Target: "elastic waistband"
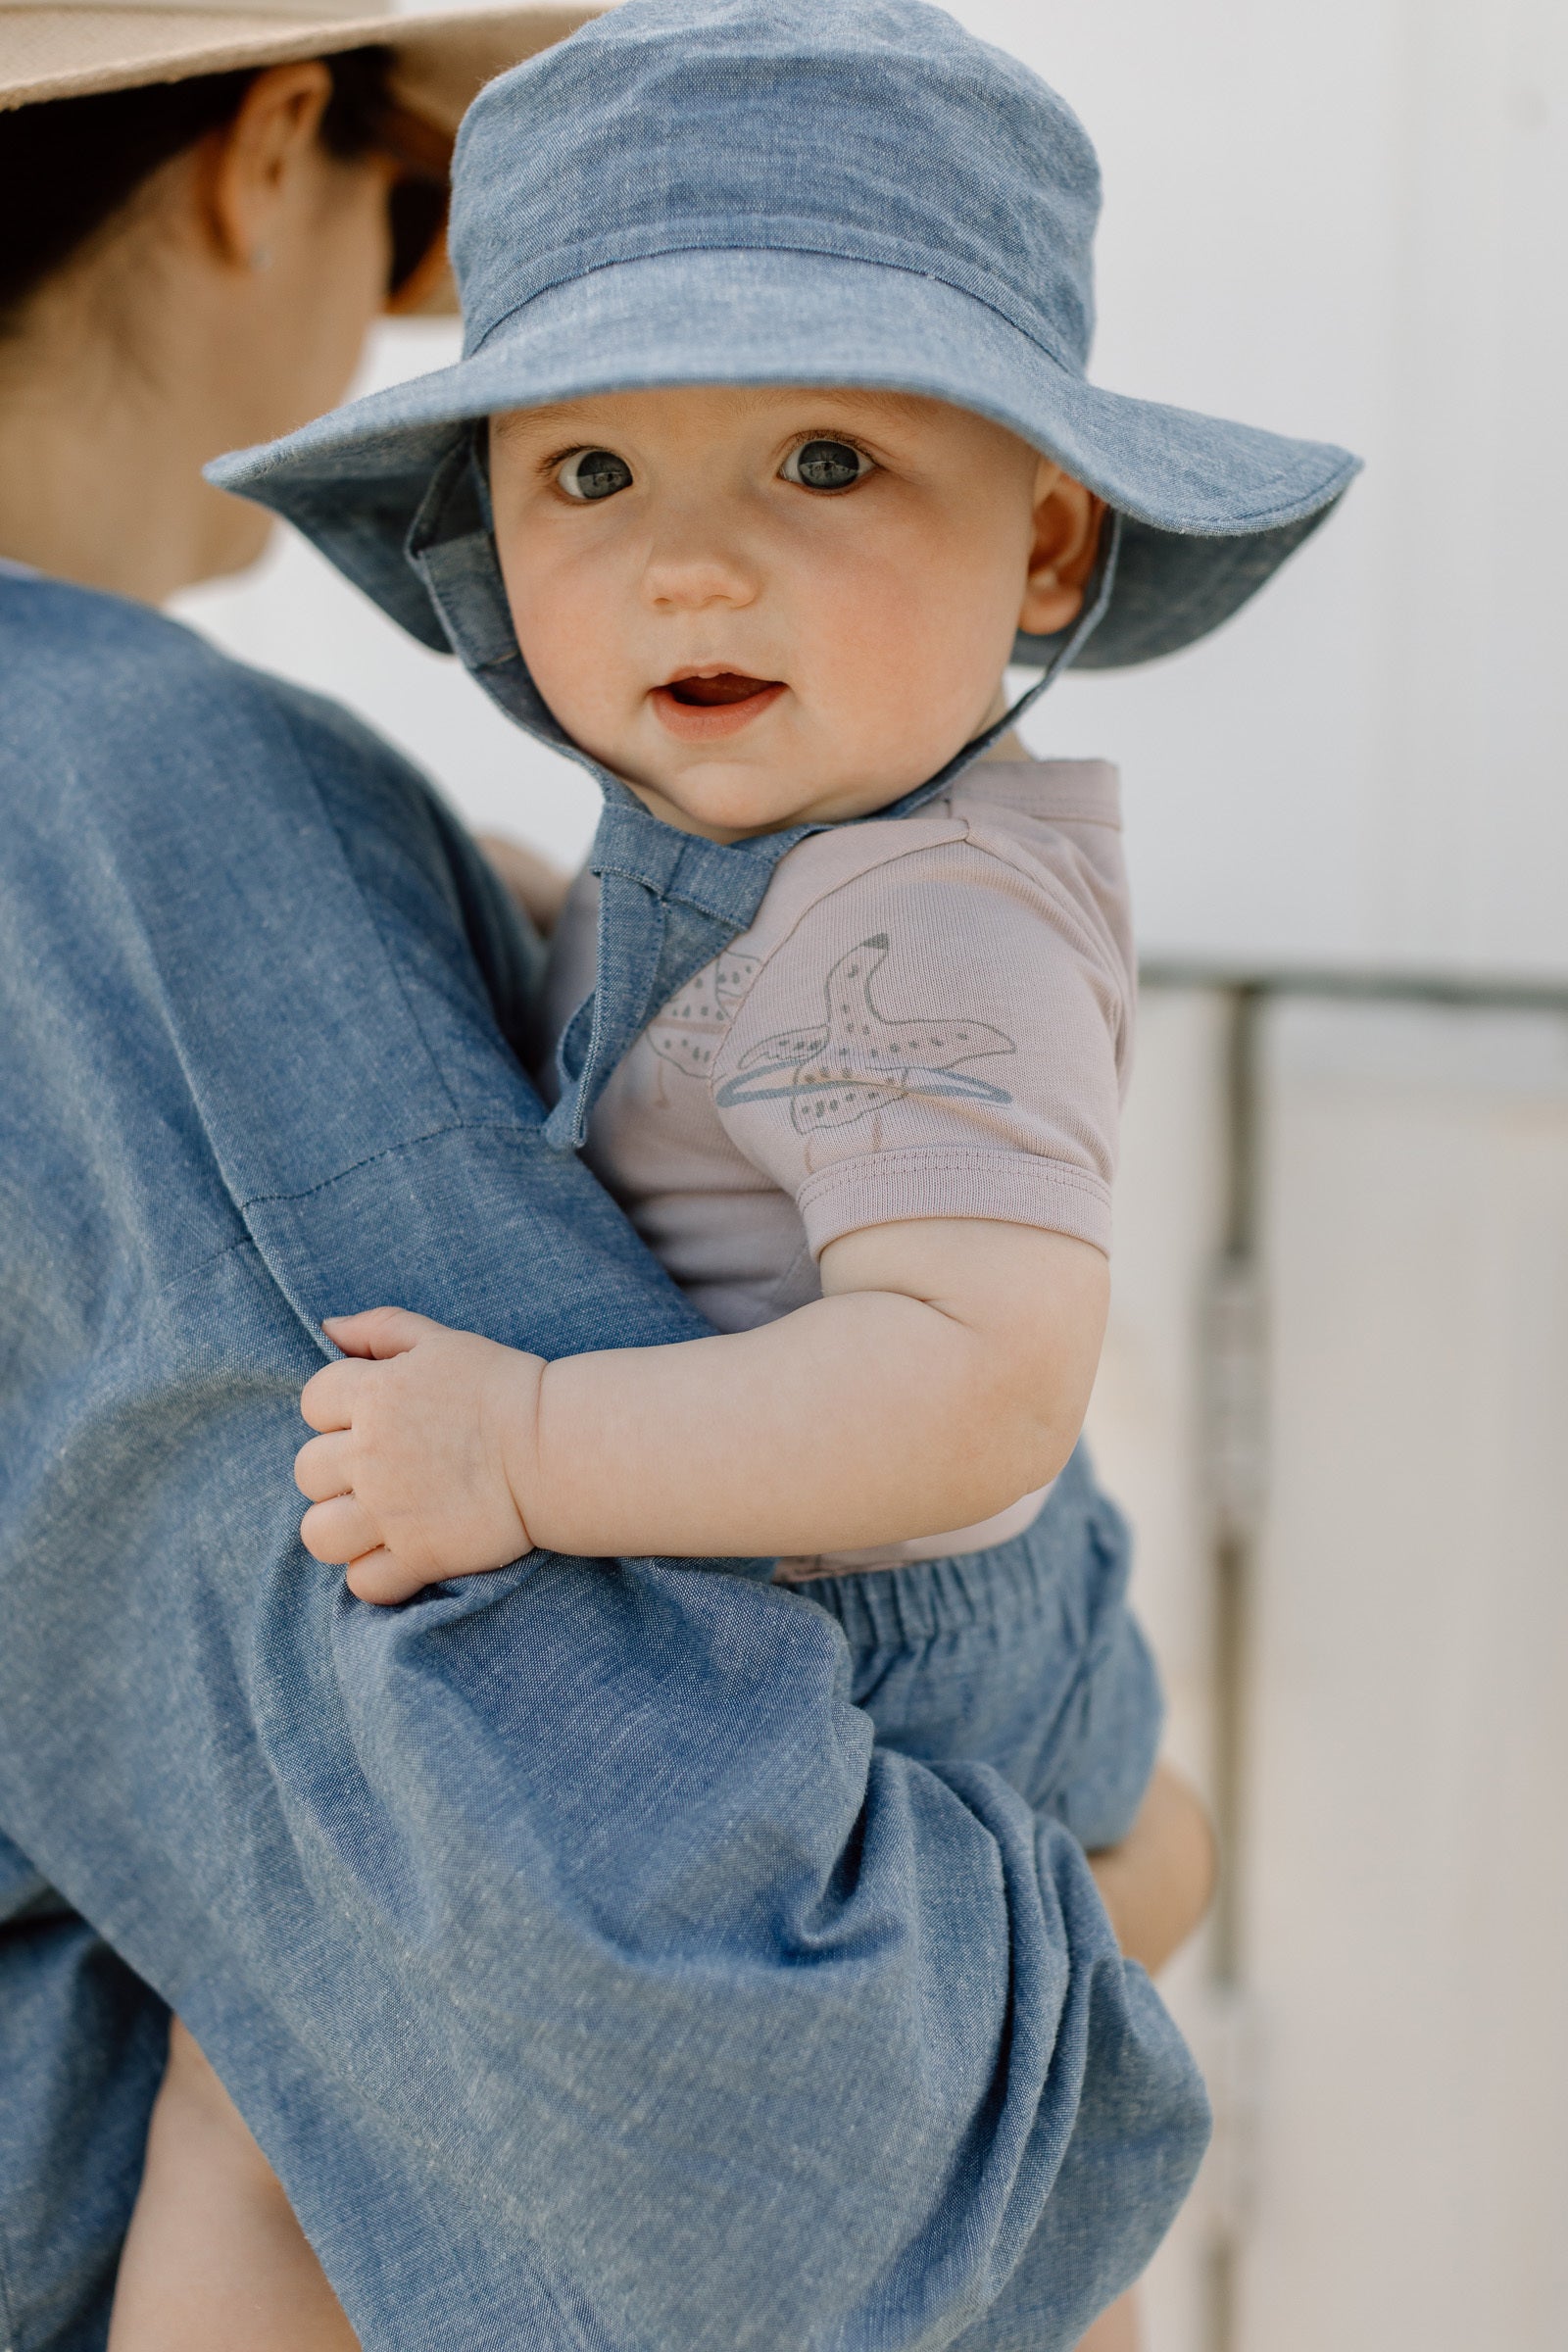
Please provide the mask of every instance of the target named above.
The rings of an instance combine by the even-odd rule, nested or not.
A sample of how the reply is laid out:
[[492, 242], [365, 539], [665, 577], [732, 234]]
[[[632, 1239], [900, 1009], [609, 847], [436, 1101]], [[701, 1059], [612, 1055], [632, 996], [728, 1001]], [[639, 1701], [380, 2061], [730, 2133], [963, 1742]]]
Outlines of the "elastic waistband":
[[1032, 1623], [1044, 1609], [1058, 1610], [1066, 1594], [1080, 1592], [1091, 1614], [1096, 1614], [1111, 1589], [1124, 1590], [1128, 1572], [1128, 1544], [1120, 1517], [1096, 1489], [1086, 1460], [1076, 1453], [1049, 1494], [1034, 1521], [1020, 1536], [981, 1551], [846, 1575], [815, 1578], [786, 1587], [836, 1616], [853, 1647], [910, 1648], [969, 1627]]

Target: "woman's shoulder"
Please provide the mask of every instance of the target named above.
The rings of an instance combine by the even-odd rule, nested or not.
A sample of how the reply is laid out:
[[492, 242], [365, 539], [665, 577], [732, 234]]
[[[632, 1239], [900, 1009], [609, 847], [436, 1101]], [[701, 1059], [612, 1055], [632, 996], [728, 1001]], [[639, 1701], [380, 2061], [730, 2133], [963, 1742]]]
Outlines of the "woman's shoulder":
[[0, 638], [5, 648], [8, 699], [20, 692], [24, 706], [29, 685], [51, 695], [66, 687], [79, 697], [84, 713], [122, 692], [128, 677], [147, 685], [166, 675], [193, 682], [206, 675], [220, 692], [225, 673], [243, 678], [243, 670], [191, 628], [139, 602], [63, 581], [10, 569], [0, 573]]
[[435, 797], [419, 771], [351, 712], [279, 677], [245, 666], [184, 623], [132, 601], [50, 580], [0, 575], [0, 668], [5, 713], [0, 768], [9, 769], [8, 804], [29, 806], [38, 821], [114, 820], [117, 811], [142, 820], [152, 792], [168, 814], [208, 806], [215, 794], [259, 793], [274, 804], [306, 794], [317, 807], [347, 802], [343, 816], [358, 820], [372, 803], [386, 819], [399, 811], [423, 829]]
[[7, 750], [36, 769], [69, 760], [76, 774], [101, 762], [135, 765], [139, 752], [166, 757], [172, 741], [190, 744], [205, 721], [265, 727], [274, 710], [279, 716], [289, 689], [247, 670], [188, 626], [134, 601], [44, 578], [0, 576], [0, 674], [4, 679]]
[[137, 605], [58, 584], [0, 577], [0, 819], [7, 833], [10, 909], [41, 950], [46, 933], [69, 963], [90, 926], [98, 956], [135, 957], [137, 940], [195, 925], [175, 961], [198, 976], [214, 971], [223, 924], [243, 906], [254, 956], [268, 935], [319, 944], [367, 917], [400, 962], [418, 961], [431, 985], [470, 997], [480, 978], [508, 1034], [521, 1021], [538, 956], [483, 858], [424, 776], [358, 718], [330, 701], [237, 662], [182, 624]]

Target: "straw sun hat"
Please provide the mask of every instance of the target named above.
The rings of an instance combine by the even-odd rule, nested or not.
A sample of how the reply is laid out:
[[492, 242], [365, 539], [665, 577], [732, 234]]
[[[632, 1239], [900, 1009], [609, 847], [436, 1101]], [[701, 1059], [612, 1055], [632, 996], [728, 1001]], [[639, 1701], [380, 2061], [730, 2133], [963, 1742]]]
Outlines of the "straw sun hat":
[[554, 4], [398, 13], [368, 10], [357, 0], [164, 0], [149, 6], [142, 0], [0, 0], [0, 109], [251, 68], [259, 69], [383, 43], [396, 51], [393, 86], [399, 103], [450, 132], [484, 82], [554, 43], [600, 12], [594, 5]]

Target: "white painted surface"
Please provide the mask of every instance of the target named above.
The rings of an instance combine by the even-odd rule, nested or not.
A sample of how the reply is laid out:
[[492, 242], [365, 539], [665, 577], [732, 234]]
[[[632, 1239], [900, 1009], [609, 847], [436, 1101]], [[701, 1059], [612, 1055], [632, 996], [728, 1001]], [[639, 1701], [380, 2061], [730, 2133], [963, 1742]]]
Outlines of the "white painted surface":
[[[1222, 1007], [1211, 996], [1181, 992], [1147, 997], [1141, 1010], [1138, 1080], [1130, 1102], [1117, 1200], [1113, 1308], [1088, 1431], [1101, 1479], [1125, 1509], [1136, 1536], [1134, 1603], [1159, 1656], [1169, 1708], [1167, 1752], [1206, 1791], [1211, 1788], [1213, 1701], [1211, 1583], [1202, 1447], [1200, 1361], [1207, 1283], [1221, 1237], [1224, 1029]], [[1143, 2290], [1150, 2352], [1212, 2352], [1206, 2332], [1205, 2260], [1214, 2223], [1205, 2181], [1161, 2248]], [[1210, 2024], [1202, 1938], [1171, 1968], [1161, 1988], [1196, 2048], [1202, 2049]]]
[[1395, 2343], [1436, 2352], [1559, 2352], [1568, 2339], [1568, 1846], [1562, 1816], [1568, 1757], [1568, 1020], [1298, 1005], [1274, 1016], [1266, 1112], [1273, 1468], [1251, 1687], [1249, 1967], [1267, 2024], [1265, 2132], [1255, 2232], [1245, 2277], [1243, 2352], [1378, 2352]]
[[[1568, 2329], [1568, 1017], [1285, 1003], [1266, 1016], [1260, 1113], [1269, 1460], [1247, 1679], [1246, 1831], [1239, 1849], [1245, 1978], [1259, 2026], [1258, 2132], [1248, 2165], [1236, 2352], [1563, 2351]], [[1128, 1505], [1139, 1543], [1139, 1597], [1172, 1683], [1174, 1749], [1204, 1778], [1211, 1694], [1200, 1419], [1202, 1285], [1217, 1239], [1219, 1099], [1214, 1000], [1158, 994], [1147, 1005], [1123, 1188], [1111, 1336], [1092, 1422], [1103, 1472]], [[1214, 2210], [1201, 2189], [1149, 2281], [1149, 2352], [1206, 2352], [1200, 2264]], [[1172, 2001], [1201, 2046], [1210, 2019], [1191, 1961], [1174, 1975]]]

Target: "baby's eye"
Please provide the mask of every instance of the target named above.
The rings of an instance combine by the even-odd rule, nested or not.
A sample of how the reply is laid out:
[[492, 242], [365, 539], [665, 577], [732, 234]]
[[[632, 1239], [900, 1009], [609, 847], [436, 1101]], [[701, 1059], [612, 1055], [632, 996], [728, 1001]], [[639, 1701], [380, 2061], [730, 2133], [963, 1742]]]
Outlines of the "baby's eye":
[[576, 501], [593, 502], [608, 498], [628, 487], [632, 481], [631, 469], [621, 458], [604, 448], [575, 451], [557, 467], [556, 480], [566, 496]]
[[807, 441], [790, 454], [780, 470], [784, 479], [814, 491], [843, 491], [874, 469], [874, 462], [855, 446], [837, 439], [819, 438]]

